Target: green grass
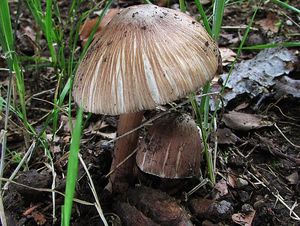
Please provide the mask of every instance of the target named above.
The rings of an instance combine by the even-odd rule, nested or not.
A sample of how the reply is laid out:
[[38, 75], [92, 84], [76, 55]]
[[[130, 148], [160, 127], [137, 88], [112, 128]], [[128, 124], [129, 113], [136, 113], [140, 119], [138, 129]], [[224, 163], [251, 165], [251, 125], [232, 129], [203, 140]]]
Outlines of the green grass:
[[300, 10], [295, 7], [292, 6], [286, 2], [285, 2], [278, 0], [272, 0], [272, 2], [285, 9], [286, 9], [296, 12], [298, 14], [300, 14]]
[[77, 180], [78, 168], [78, 155], [80, 147], [81, 128], [82, 124], [83, 111], [80, 107], [77, 113], [77, 114], [75, 126], [73, 131], [70, 149], [68, 161], [67, 174], [66, 186], [65, 195], [65, 199], [63, 208], [62, 225], [66, 226], [70, 226], [71, 213], [76, 184]]
[[11, 72], [11, 76], [15, 76], [16, 85], [18, 94], [18, 98], [20, 105], [16, 107], [21, 109], [22, 116], [23, 120], [26, 120], [26, 116], [25, 95], [25, 91], [24, 78], [19, 61], [18, 56], [15, 51], [14, 35], [13, 34], [11, 21], [10, 12], [7, 0], [3, 0], [1, 3], [0, 12], [0, 43], [7, 63]]
[[[4, 177], [3, 176], [5, 165], [6, 151], [7, 139], [6, 135], [8, 127], [8, 117], [10, 112], [12, 83], [14, 76], [16, 83], [17, 91], [18, 93], [21, 111], [20, 116], [26, 121], [25, 93], [25, 88], [23, 74], [19, 62], [17, 54], [15, 52], [15, 47], [14, 38], [12, 30], [11, 20], [9, 6], [8, 1], [4, 0], [1, 2], [0, 13], [0, 43], [8, 66], [10, 71], [10, 75], [6, 101], [2, 100], [1, 103], [6, 102], [5, 111], [5, 117], [4, 130], [1, 131], [1, 146], [2, 144], [1, 152], [0, 173], [0, 177]], [[1, 224], [5, 226], [7, 225], [5, 215], [5, 211], [3, 205], [2, 192], [1, 190], [0, 199], [0, 212]], [[0, 181], [0, 189], [2, 189], [2, 184]]]
[[[11, 14], [7, 0], [2, 0], [0, 10], [0, 42], [10, 73], [10, 84], [6, 90], [7, 98], [0, 97], [0, 110], [5, 116], [5, 126], [3, 130], [7, 131], [9, 115], [18, 118], [23, 129], [24, 136], [38, 142], [37, 146], [45, 151], [49, 167], [53, 167], [53, 154], [50, 150], [51, 145], [46, 138], [46, 132], [51, 131], [53, 138], [58, 131], [60, 114], [68, 115], [69, 127], [73, 129], [73, 114], [76, 110], [74, 107], [71, 93], [74, 78], [79, 62], [84, 56], [105, 13], [112, 4], [112, 0], [106, 1], [105, 5], [101, 5], [102, 12], [85, 46], [78, 55], [79, 29], [90, 13], [99, 7], [99, 4], [85, 12], [78, 13], [83, 0], [73, 1], [69, 10], [67, 20], [63, 20], [57, 1], [47, 0], [43, 6], [40, 0], [32, 0], [24, 1], [36, 25], [40, 30], [47, 42], [46, 47], [50, 54], [49, 58], [40, 56], [39, 50], [31, 57], [17, 55], [15, 51], [15, 37], [11, 21]], [[26, 94], [23, 70], [35, 70], [37, 75], [42, 68], [52, 68], [57, 80], [54, 96], [51, 102], [53, 106], [38, 131], [27, 119]], [[75, 187], [77, 181], [78, 155], [80, 148], [80, 135], [84, 124], [82, 110], [78, 108], [75, 126], [71, 133], [72, 137], [67, 170], [67, 183], [65, 193], [65, 201], [62, 210], [62, 225], [66, 226], [70, 224]], [[217, 111], [210, 113], [209, 106], [210, 100], [209, 96], [203, 96], [200, 104], [191, 96], [191, 103], [194, 110], [197, 122], [200, 128], [204, 146], [204, 153], [207, 164], [207, 176], [214, 185], [216, 181], [215, 157], [212, 151], [209, 140], [215, 126], [213, 122], [217, 120]], [[239, 4], [239, 2], [226, 0], [215, 1], [205, 11], [199, 0], [194, 0], [204, 25], [208, 32], [216, 41], [219, 39], [223, 17], [224, 9], [227, 4]], [[229, 71], [230, 75], [243, 49], [248, 51], [281, 46], [288, 47], [300, 47], [299, 42], [270, 43], [253, 46], [244, 46], [251, 26], [253, 24], [258, 7], [255, 7], [253, 16], [250, 21], [237, 52], [237, 57]], [[4, 131], [2, 141], [2, 154], [0, 172], [2, 178], [6, 158], [14, 156], [13, 161], [19, 161], [19, 154], [14, 150], [10, 150], [9, 155], [5, 156], [6, 146], [6, 136]], [[271, 1], [284, 9], [299, 13], [299, 10], [285, 2], [277, 0]], [[188, 6], [184, 0], [179, 0], [181, 11], [186, 11]], [[17, 94], [14, 98], [17, 102], [11, 103], [11, 92], [13, 85]], [[210, 86], [208, 82], [203, 89], [204, 94], [210, 92]], [[3, 217], [4, 211], [1, 212], [1, 199], [0, 208], [2, 224], [5, 225]], [[65, 38], [66, 30], [70, 31]], [[42, 37], [38, 34], [37, 41]], [[217, 102], [218, 110], [220, 102]], [[150, 4], [149, 0], [144, 1]], [[64, 54], [68, 51], [68, 55]]]
[[[46, 139], [45, 132], [48, 127], [52, 125], [52, 130], [53, 138], [57, 131], [59, 114], [66, 112], [69, 118], [70, 126], [72, 128], [72, 100], [71, 93], [74, 76], [80, 61], [85, 54], [94, 36], [96, 29], [107, 10], [112, 5], [112, 0], [107, 1], [95, 27], [92, 32], [86, 45], [78, 58], [76, 57], [77, 45], [79, 38], [79, 30], [80, 26], [92, 11], [94, 11], [99, 5], [83, 13], [78, 16], [79, 6], [84, 1], [73, 1], [69, 13], [68, 21], [63, 22], [60, 16], [59, 8], [56, 1], [48, 0], [44, 9], [39, 0], [28, 0], [26, 4], [35, 22], [45, 36], [50, 54], [50, 59], [42, 58], [37, 55], [33, 57], [21, 57], [22, 61], [32, 61], [32, 65], [26, 65], [26, 69], [30, 67], [37, 70], [41, 67], [50, 67], [54, 69], [57, 81], [53, 103], [53, 110], [49, 113], [42, 126], [41, 130], [38, 132], [32, 127], [26, 117], [25, 91], [24, 78], [18, 56], [15, 52], [14, 47], [14, 38], [8, 4], [8, 1], [3, 1], [0, 10], [0, 43], [12, 76], [15, 76], [19, 105], [11, 106], [9, 98], [5, 100], [1, 96], [1, 109], [7, 109], [20, 119], [27, 133], [26, 136], [36, 137], [40, 146], [44, 149], [51, 165], [53, 164], [52, 159], [52, 155], [49, 149], [49, 145]], [[67, 182], [66, 197], [64, 207], [64, 218], [63, 225], [69, 225], [70, 216], [72, 205], [72, 199], [75, 187], [77, 171], [73, 172], [77, 163], [74, 159], [74, 152], [80, 150], [77, 146], [80, 140], [78, 133], [78, 119], [82, 114], [77, 117], [76, 129], [73, 133], [70, 154], [70, 160], [67, 172], [68, 178]], [[71, 26], [69, 37], [64, 37], [65, 30]], [[1, 165], [3, 170], [5, 165], [4, 158], [1, 158]], [[66, 97], [68, 97], [68, 106], [65, 110], [63, 106], [66, 102]], [[66, 47], [70, 52], [69, 57], [65, 56]], [[2, 152], [2, 157], [6, 154]], [[2, 145], [6, 142], [2, 141]], [[45, 62], [43, 66], [42, 62]]]
[[[213, 156], [210, 146], [209, 148], [209, 137], [211, 133], [212, 129], [210, 126], [211, 116], [210, 118], [209, 96], [206, 95], [201, 98], [200, 106], [197, 102], [194, 94], [190, 98], [193, 109], [194, 110], [197, 122], [201, 130], [202, 139], [204, 148], [204, 155], [206, 160], [208, 177], [213, 185], [216, 183], [215, 171], [213, 161], [214, 163]], [[213, 23], [211, 28], [209, 24], [209, 19], [204, 10], [199, 0], [195, 0], [195, 3], [203, 21], [204, 26], [209, 34], [217, 41], [219, 37], [223, 18], [225, 4], [225, 0], [215, 1], [213, 5], [213, 15], [212, 13]], [[209, 81], [203, 88], [203, 94], [209, 93], [211, 89]]]

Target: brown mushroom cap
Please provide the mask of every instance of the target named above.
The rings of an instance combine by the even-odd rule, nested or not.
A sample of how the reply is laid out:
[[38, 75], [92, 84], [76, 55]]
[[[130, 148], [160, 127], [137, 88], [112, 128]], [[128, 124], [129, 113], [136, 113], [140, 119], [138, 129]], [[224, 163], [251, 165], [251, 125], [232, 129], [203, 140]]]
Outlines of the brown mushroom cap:
[[200, 172], [200, 165], [202, 150], [203, 148], [199, 132], [195, 122], [191, 117], [186, 114], [179, 115], [177, 114], [172, 114], [164, 118], [162, 118], [155, 123], [153, 125], [149, 130], [147, 136], [139, 143], [136, 158], [138, 167], [144, 172], [150, 174], [158, 176], [162, 178], [186, 178], [194, 176], [199, 176]]
[[114, 115], [131, 112], [135, 112], [147, 109], [152, 109], [156, 106], [178, 99], [199, 88], [214, 76], [218, 67], [219, 52], [216, 44], [201, 25], [191, 17], [183, 13], [170, 9], [149, 4], [130, 7], [123, 10], [115, 16], [103, 30], [96, 36], [78, 69], [75, 81], [73, 95], [76, 102], [89, 112]]

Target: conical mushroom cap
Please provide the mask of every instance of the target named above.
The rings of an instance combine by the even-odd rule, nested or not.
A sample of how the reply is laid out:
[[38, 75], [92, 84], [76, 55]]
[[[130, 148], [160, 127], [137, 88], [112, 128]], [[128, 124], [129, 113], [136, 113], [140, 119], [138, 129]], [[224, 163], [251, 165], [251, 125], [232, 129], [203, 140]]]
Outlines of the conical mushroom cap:
[[150, 128], [146, 137], [139, 143], [136, 158], [137, 164], [141, 171], [163, 178], [186, 178], [194, 176], [199, 176], [200, 172], [200, 163], [202, 155], [202, 151], [203, 147], [200, 135], [196, 124], [190, 116], [186, 114], [179, 115], [177, 114], [172, 114], [156, 121]]
[[178, 99], [199, 88], [214, 76], [218, 67], [219, 52], [216, 44], [201, 25], [188, 15], [174, 10], [149, 4], [130, 7], [123, 10], [115, 16], [105, 28], [96, 36], [83, 60], [80, 64], [76, 75], [73, 93], [75, 101], [89, 112], [114, 115], [131, 112], [135, 112], [147, 109], [152, 109], [159, 105]]

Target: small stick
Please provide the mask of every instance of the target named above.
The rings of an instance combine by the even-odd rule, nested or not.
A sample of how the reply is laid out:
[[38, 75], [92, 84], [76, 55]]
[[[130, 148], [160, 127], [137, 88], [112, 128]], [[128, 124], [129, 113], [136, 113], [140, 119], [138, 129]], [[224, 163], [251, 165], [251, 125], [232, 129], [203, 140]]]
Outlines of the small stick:
[[136, 153], [138, 149], [136, 148], [135, 150], [122, 161], [118, 164], [117, 165], [114, 169], [112, 169], [109, 173], [104, 176], [106, 178], [110, 176], [111, 174], [115, 172], [115, 170], [116, 170], [129, 159]]
[[255, 134], [256, 136], [269, 147], [269, 146], [273, 147], [272, 150], [269, 148], [268, 148], [270, 153], [271, 153], [275, 156], [281, 157], [282, 158], [287, 159], [293, 162], [298, 166], [300, 166], [300, 159], [298, 158], [293, 157], [289, 155], [282, 153], [278, 148], [274, 147], [274, 146], [270, 141], [265, 138], [261, 136], [256, 133]]
[[275, 128], [278, 130], [281, 135], [285, 138], [287, 142], [291, 144], [293, 146], [297, 148], [300, 148], [300, 146], [295, 144], [291, 142], [279, 128], [276, 124], [275, 122], [274, 124]]

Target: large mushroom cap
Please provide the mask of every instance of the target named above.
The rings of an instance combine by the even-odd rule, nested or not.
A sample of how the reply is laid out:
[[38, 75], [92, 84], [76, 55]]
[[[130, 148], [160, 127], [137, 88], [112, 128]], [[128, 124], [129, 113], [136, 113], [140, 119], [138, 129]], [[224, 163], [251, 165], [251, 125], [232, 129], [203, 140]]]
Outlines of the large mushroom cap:
[[196, 90], [213, 77], [217, 70], [219, 53], [217, 46], [202, 26], [191, 17], [183, 13], [170, 9], [147, 4], [127, 8], [118, 13], [102, 31], [96, 36], [83, 60], [80, 64], [77, 72], [73, 94], [76, 102], [89, 112], [113, 115], [155, 108], [155, 107], [180, 98], [191, 92]]
[[163, 178], [186, 178], [194, 176], [199, 176], [200, 172], [200, 164], [203, 148], [201, 138], [196, 124], [190, 116], [186, 114], [176, 114], [174, 113], [158, 120], [151, 126], [146, 137], [142, 140], [138, 146], [138, 149], [136, 157], [136, 161], [138, 166], [143, 172]]

